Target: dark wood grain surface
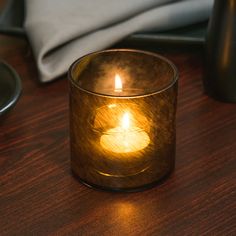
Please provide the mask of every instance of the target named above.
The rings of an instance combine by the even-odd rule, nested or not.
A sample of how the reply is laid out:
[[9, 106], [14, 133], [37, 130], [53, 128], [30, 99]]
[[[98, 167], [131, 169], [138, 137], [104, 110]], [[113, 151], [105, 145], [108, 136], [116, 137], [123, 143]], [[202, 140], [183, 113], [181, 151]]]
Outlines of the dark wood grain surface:
[[177, 120], [177, 141], [176, 168], [174, 172], [164, 183], [144, 192], [132, 193], [113, 193], [94, 190], [81, 185], [72, 175], [70, 169], [70, 160], [68, 126], [68, 84], [65, 76], [52, 83], [40, 84], [37, 79], [38, 75], [31, 51], [26, 40], [0, 35], [0, 58], [11, 64], [18, 72], [22, 79], [23, 87], [23, 93], [18, 103], [10, 113], [0, 121], [0, 235], [117, 235], [236, 235], [236, 122], [236, 105], [217, 102], [204, 95], [201, 80], [203, 75], [202, 70], [202, 56], [196, 52], [169, 52], [164, 54], [176, 64], [180, 72]]

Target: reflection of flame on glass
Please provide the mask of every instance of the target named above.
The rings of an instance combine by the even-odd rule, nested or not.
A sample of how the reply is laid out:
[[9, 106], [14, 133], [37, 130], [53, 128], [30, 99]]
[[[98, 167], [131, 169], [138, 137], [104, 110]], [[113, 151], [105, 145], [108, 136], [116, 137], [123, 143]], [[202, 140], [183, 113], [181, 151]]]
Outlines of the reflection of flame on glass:
[[111, 109], [116, 107], [116, 104], [109, 104], [108, 107], [109, 108]]
[[113, 91], [118, 92], [122, 92], [122, 81], [118, 73], [117, 75], [116, 73], [115, 78], [115, 90]]

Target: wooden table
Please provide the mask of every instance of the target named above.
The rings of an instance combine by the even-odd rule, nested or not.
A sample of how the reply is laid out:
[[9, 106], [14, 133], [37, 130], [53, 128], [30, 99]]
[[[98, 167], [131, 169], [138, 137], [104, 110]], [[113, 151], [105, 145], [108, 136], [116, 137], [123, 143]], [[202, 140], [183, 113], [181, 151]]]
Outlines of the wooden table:
[[22, 79], [23, 87], [23, 93], [15, 108], [0, 122], [0, 235], [43, 235], [162, 235], [236, 235], [236, 181], [236, 105], [217, 102], [204, 95], [202, 85], [202, 56], [196, 52], [169, 52], [164, 54], [176, 64], [180, 72], [177, 120], [177, 141], [176, 168], [173, 174], [162, 184], [143, 192], [133, 193], [114, 193], [94, 190], [80, 184], [72, 175], [70, 169], [70, 160], [68, 126], [68, 84], [65, 76], [52, 83], [44, 84], [39, 84], [35, 63], [29, 45], [25, 40], [0, 35], [0, 58], [11, 64], [18, 72]]

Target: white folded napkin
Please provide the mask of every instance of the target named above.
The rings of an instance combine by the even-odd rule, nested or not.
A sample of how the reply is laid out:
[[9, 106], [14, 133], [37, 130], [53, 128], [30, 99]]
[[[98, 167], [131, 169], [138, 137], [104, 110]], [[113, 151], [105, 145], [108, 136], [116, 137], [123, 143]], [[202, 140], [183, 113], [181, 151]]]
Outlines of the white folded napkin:
[[140, 31], [161, 31], [187, 25], [208, 19], [214, 0], [184, 0], [180, 1], [166, 0], [39, 0], [26, 0], [26, 13], [25, 28], [33, 49], [40, 75], [41, 81], [46, 82], [66, 73], [70, 64], [78, 58], [88, 53], [107, 48], [127, 36]]

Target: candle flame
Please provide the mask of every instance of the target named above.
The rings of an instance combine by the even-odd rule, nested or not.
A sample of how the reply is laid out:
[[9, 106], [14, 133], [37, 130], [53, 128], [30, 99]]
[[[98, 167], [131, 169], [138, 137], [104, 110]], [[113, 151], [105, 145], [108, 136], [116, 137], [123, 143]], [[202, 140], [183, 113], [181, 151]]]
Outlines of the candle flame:
[[121, 125], [124, 130], [128, 130], [130, 126], [130, 116], [128, 112], [126, 112], [123, 116], [122, 118]]
[[116, 73], [115, 78], [115, 92], [122, 92], [122, 81], [118, 73], [117, 75]]

